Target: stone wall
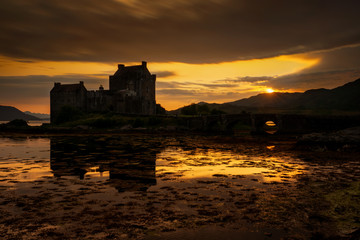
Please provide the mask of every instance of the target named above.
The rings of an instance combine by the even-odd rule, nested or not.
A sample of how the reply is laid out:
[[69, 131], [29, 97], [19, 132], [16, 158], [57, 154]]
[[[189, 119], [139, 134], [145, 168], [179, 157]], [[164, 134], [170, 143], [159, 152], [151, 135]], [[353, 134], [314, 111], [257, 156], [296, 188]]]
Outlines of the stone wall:
[[124, 65], [118, 64], [118, 70], [111, 76], [109, 76], [109, 90], [104, 90], [102, 86], [97, 91], [87, 91], [82, 81], [78, 84], [66, 84], [56, 83], [50, 93], [51, 109], [51, 121], [54, 121], [62, 107], [67, 105], [75, 107], [84, 112], [101, 112], [112, 111], [118, 113], [132, 114], [151, 115], [156, 114], [155, 87], [156, 75], [152, 75], [147, 68], [147, 62], [143, 62], [139, 65], [125, 67]]

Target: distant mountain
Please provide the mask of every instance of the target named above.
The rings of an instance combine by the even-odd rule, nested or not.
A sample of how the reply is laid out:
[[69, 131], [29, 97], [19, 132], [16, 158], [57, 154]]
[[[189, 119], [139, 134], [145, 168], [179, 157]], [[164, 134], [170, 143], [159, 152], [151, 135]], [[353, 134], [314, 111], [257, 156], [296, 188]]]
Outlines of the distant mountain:
[[48, 114], [38, 113], [34, 113], [27, 111], [26, 111], [23, 113], [34, 116], [40, 119], [50, 119], [50, 115]]
[[40, 119], [34, 116], [27, 114], [24, 113], [18, 109], [14, 107], [8, 106], [0, 106], [0, 121], [10, 121], [16, 119], [22, 119], [27, 121], [30, 120], [40, 120]]
[[[257, 112], [267, 113], [271, 112], [276, 113], [326, 113], [330, 111], [340, 112], [345, 111], [357, 112], [360, 113], [360, 79], [355, 80], [357, 81], [350, 82], [344, 85], [330, 90], [328, 89], [314, 89], [306, 91], [303, 93], [282, 93], [278, 92], [270, 93], [265, 93], [235, 101], [221, 104], [208, 104], [209, 110], [214, 109], [226, 112], [226, 113]], [[182, 108], [169, 112], [170, 113], [180, 113]], [[205, 105], [202, 101], [200, 105]]]
[[270, 94], [266, 93], [233, 102], [227, 103], [240, 107], [259, 107], [303, 109], [326, 109], [339, 110], [360, 111], [360, 79], [356, 80], [339, 87], [330, 90], [326, 89], [314, 89], [306, 91], [303, 93], [283, 93], [275, 92]]

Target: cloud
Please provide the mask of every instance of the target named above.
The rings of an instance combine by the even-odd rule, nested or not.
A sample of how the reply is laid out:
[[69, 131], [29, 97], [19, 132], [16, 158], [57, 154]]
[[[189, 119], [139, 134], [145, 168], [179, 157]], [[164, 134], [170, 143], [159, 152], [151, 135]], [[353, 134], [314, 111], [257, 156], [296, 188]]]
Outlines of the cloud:
[[196, 19], [202, 11], [207, 10], [203, 8], [206, 7], [208, 3], [219, 3], [228, 1], [226, 0], [209, 0], [205, 1], [201, 0], [194, 0], [190, 1], [186, 0], [171, 0], [173, 1], [163, 0], [150, 1], [142, 0], [115, 0], [118, 2], [124, 4], [127, 8], [126, 10], [134, 16], [141, 19], [156, 18], [161, 18], [159, 17], [174, 15], [180, 18], [184, 18], [184, 17]]
[[158, 89], [173, 88], [177, 88], [181, 86], [181, 84], [177, 82], [172, 81], [170, 82], [156, 81], [156, 88]]
[[220, 83], [208, 83], [188, 82], [177, 82], [171, 81], [173, 82], [158, 82], [158, 83], [157, 87], [162, 88], [174, 88], [185, 87], [189, 87], [191, 88], [195, 86], [199, 87], [203, 87], [211, 89], [224, 88], [230, 88], [238, 86], [238, 84]]
[[99, 78], [93, 76], [79, 75], [71, 75], [51, 76], [47, 76], [44, 75], [40, 76], [0, 76], [0, 102], [3, 103], [7, 102], [11, 105], [12, 102], [20, 102], [24, 103], [33, 101], [35, 99], [40, 99], [49, 98], [49, 94], [55, 82], [61, 82], [65, 84], [70, 83], [77, 83], [80, 81], [84, 81], [85, 85], [89, 90], [98, 88], [100, 84], [106, 84], [106, 79], [103, 83]]
[[358, 25], [358, 11], [360, 4], [358, 0], [340, 1], [302, 0], [304, 1], [262, 0], [245, 1], [231, 0], [176, 0], [172, 1], [160, 0], [74, 0], [2, 0], [0, 11], [0, 55], [32, 60], [36, 59], [62, 61], [135, 62], [145, 59], [149, 61], [166, 62], [172, 61], [197, 63], [230, 61], [240, 59], [264, 58], [286, 54], [303, 53], [360, 43], [360, 29]]
[[173, 76], [177, 75], [175, 74], [177, 73], [170, 71], [159, 71], [161, 72], [157, 72], [153, 73], [156, 74], [157, 78], [165, 78]]
[[270, 86], [277, 89], [293, 89], [299, 91], [305, 91], [311, 89], [322, 88], [326, 88], [331, 89], [342, 85], [360, 78], [360, 70], [350, 70], [348, 71], [340, 71], [318, 72], [313, 73], [293, 74], [271, 79], [268, 84]]
[[318, 64], [295, 74], [291, 74], [283, 76], [270, 78], [268, 80], [268, 85], [275, 88], [282, 89], [294, 89], [303, 91], [316, 88], [329, 88], [329, 89], [337, 87], [360, 78], [360, 45], [356, 45], [354, 46], [344, 47], [326, 51], [322, 51], [304, 54], [301, 56], [305, 57], [322, 59]]
[[218, 82], [235, 83], [244, 83], [261, 84], [267, 82], [272, 79], [274, 78], [270, 76], [264, 76], [256, 77], [246, 76], [244, 77], [240, 77], [236, 79], [232, 79], [218, 80]]
[[353, 45], [345, 47], [336, 48], [331, 50], [314, 52], [310, 53], [303, 54], [302, 56], [310, 58], [316, 58], [323, 59], [319, 63], [311, 68], [303, 70], [304, 73], [323, 72], [330, 71], [353, 70], [360, 70], [360, 64], [359, 66], [360, 58], [360, 44], [356, 44], [358, 45]]
[[164, 95], [180, 95], [184, 96], [185, 95], [189, 96], [193, 96], [197, 94], [197, 92], [193, 90], [176, 89], [160, 89], [162, 90], [157, 90], [157, 94]]

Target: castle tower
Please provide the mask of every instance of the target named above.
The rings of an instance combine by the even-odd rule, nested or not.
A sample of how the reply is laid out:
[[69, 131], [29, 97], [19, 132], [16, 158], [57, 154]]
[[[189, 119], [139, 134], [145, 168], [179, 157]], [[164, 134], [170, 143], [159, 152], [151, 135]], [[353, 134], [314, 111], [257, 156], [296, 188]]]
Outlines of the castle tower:
[[155, 114], [156, 105], [155, 98], [155, 87], [156, 75], [152, 75], [147, 68], [147, 64], [144, 60], [141, 65], [130, 66], [126, 66], [122, 64], [118, 64], [118, 70], [111, 76], [109, 76], [109, 80], [110, 92], [115, 98], [114, 107], [115, 111], [119, 112], [148, 115]]

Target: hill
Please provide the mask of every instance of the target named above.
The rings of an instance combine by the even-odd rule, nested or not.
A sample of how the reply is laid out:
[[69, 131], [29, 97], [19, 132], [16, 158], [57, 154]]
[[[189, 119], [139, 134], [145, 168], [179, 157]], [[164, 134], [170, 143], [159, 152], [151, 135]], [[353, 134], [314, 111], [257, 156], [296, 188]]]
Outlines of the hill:
[[326, 89], [314, 89], [306, 91], [303, 93], [280, 93], [276, 92], [272, 93], [266, 93], [233, 102], [227, 103], [240, 107], [258, 107], [281, 108], [306, 109], [314, 110], [315, 109], [320, 109], [358, 111], [360, 110], [360, 79], [356, 80], [339, 87], [330, 90]]
[[[279, 113], [310, 113], [323, 114], [349, 112], [360, 112], [360, 79], [355, 80], [344, 85], [330, 90], [322, 88], [320, 89], [313, 89], [300, 93], [282, 93], [278, 92], [270, 93], [265, 93], [235, 101], [221, 104], [208, 104], [209, 110], [214, 109], [231, 114], [244, 112]], [[182, 108], [169, 112], [171, 113], [180, 113]]]
[[29, 111], [25, 111], [24, 113], [30, 115], [37, 117], [37, 118], [46, 120], [50, 119], [50, 115], [48, 114], [38, 113], [34, 113]]
[[16, 119], [22, 119], [27, 121], [30, 120], [40, 120], [40, 119], [34, 116], [27, 114], [24, 113], [18, 109], [14, 107], [8, 106], [0, 106], [0, 121], [10, 121]]

